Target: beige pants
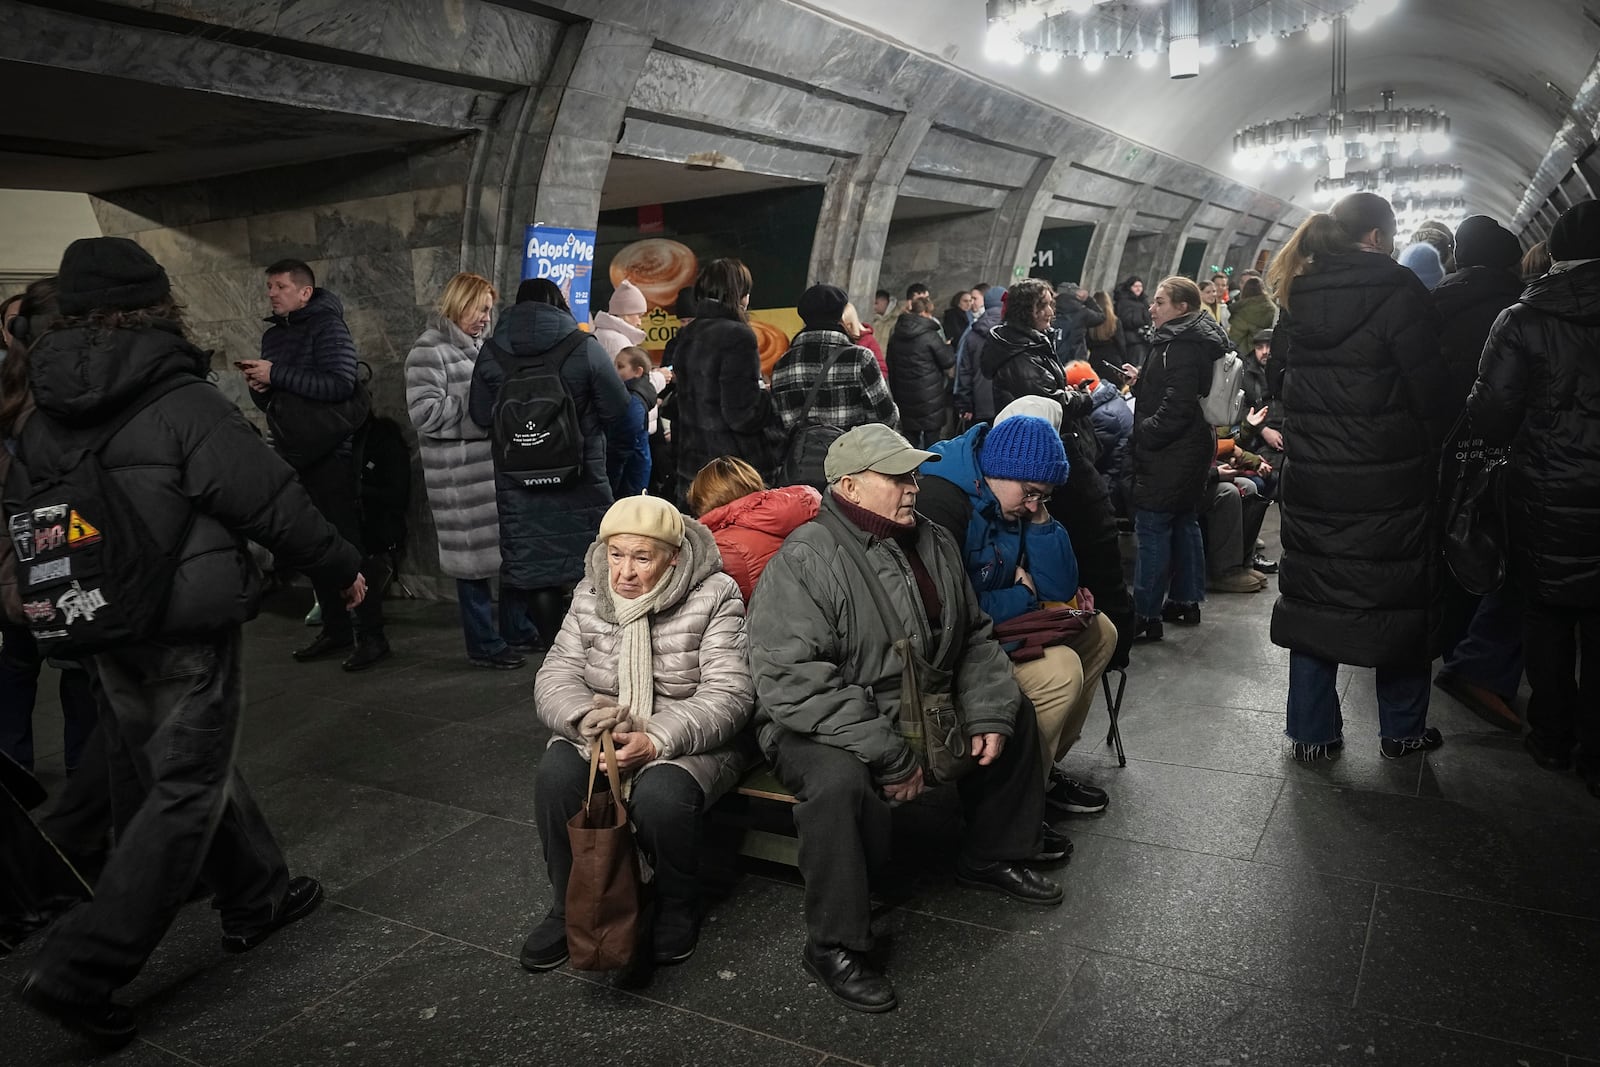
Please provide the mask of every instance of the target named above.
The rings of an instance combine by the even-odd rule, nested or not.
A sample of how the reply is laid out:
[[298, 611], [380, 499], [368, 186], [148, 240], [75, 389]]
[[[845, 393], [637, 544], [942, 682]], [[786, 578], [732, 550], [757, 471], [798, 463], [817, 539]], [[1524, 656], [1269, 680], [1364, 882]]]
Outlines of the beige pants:
[[1052, 766], [1078, 741], [1104, 671], [1117, 645], [1117, 630], [1105, 615], [1098, 615], [1086, 629], [1068, 644], [1048, 647], [1041, 659], [1013, 665], [1014, 675], [1022, 691], [1033, 704], [1036, 714], [1046, 781]]

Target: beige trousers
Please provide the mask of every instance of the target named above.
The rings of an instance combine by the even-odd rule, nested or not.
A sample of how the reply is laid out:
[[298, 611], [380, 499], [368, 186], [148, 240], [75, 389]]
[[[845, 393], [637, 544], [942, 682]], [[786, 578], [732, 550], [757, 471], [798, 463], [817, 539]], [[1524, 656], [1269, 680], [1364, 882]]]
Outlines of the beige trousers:
[[1103, 673], [1117, 645], [1117, 630], [1104, 614], [1095, 617], [1091, 625], [1069, 643], [1048, 647], [1041, 659], [1013, 664], [1015, 680], [1035, 707], [1046, 781], [1052, 767], [1079, 739]]

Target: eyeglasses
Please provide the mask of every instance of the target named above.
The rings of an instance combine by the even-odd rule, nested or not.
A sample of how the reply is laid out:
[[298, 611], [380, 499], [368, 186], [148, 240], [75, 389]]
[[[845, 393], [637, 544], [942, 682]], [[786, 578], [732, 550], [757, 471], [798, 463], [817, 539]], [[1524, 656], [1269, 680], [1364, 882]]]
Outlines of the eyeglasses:
[[1047, 491], [1034, 489], [1029, 489], [1024, 492], [1021, 499], [1023, 503], [1030, 503], [1045, 504], [1049, 502], [1053, 495], [1051, 491]]

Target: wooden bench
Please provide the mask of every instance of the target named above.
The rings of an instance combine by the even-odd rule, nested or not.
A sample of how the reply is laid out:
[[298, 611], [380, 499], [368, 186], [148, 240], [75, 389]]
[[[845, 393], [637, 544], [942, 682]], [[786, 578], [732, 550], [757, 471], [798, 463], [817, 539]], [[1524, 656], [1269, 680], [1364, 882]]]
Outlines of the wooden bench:
[[775, 776], [767, 764], [763, 761], [748, 771], [735, 788], [716, 805], [727, 822], [737, 826], [742, 831], [738, 853], [752, 858], [793, 867], [798, 867], [798, 843], [789, 809], [798, 799]]

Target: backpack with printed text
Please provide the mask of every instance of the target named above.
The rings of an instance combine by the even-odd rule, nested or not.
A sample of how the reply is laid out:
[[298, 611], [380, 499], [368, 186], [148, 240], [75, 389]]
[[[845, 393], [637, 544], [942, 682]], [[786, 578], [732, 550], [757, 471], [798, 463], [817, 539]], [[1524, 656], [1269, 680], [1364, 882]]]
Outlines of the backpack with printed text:
[[100, 453], [129, 420], [164, 394], [202, 381], [198, 377], [182, 376], [164, 381], [141, 395], [113, 420], [78, 441], [41, 411], [35, 412], [24, 435], [25, 443], [42, 433], [72, 441], [50, 463], [29, 460], [29, 491], [21, 506], [9, 517], [22, 613], [43, 655], [78, 658], [155, 638], [162, 626], [187, 530], [168, 552], [159, 548], [131, 500], [101, 464]]
[[499, 474], [528, 487], [556, 488], [567, 485], [583, 470], [584, 440], [575, 403], [559, 375], [565, 360], [582, 349], [589, 336], [583, 330], [575, 330], [550, 349], [535, 356], [511, 355], [489, 342], [507, 375], [495, 400], [491, 422], [492, 451], [495, 469]]

